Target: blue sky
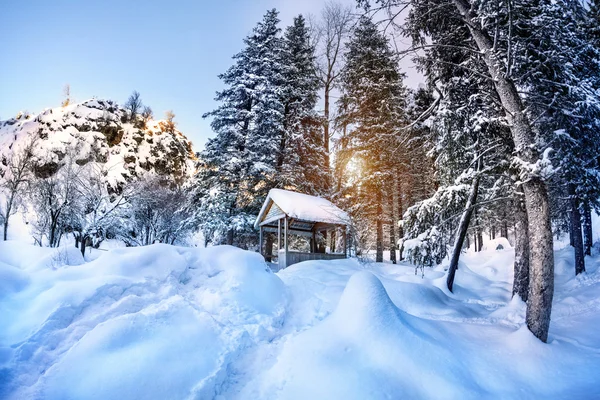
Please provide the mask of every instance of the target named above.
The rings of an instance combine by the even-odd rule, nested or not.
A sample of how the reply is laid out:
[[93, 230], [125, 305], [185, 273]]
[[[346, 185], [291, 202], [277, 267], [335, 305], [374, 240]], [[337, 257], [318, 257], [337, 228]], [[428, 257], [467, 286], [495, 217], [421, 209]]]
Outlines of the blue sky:
[[[165, 111], [171, 109], [175, 112], [178, 126], [193, 142], [196, 150], [200, 149], [208, 137], [213, 136], [208, 121], [201, 118], [202, 114], [215, 108], [214, 93], [223, 87], [217, 76], [232, 64], [231, 57], [242, 48], [242, 41], [268, 8], [279, 9], [282, 28], [290, 23], [296, 14], [318, 14], [323, 4], [323, 0], [280, 0], [116, 1], [112, 0], [90, 1], [19, 1], [3, 0], [0, 8], [0, 119], [8, 119], [22, 109], [36, 113], [47, 107], [56, 107], [61, 103], [64, 84], [70, 83], [72, 96], [77, 102], [94, 96], [124, 102], [133, 90], [139, 91], [145, 104], [151, 106], [157, 117], [162, 117]], [[353, 0], [343, 0], [349, 4], [354, 4]]]

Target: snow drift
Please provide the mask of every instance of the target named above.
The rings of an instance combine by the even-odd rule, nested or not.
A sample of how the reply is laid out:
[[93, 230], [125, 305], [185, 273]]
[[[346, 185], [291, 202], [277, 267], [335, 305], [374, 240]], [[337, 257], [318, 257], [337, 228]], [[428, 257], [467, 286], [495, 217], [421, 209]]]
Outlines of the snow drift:
[[446, 291], [444, 266], [426, 270], [423, 278], [409, 265], [361, 264], [354, 260], [314, 261], [297, 264], [277, 274], [271, 273], [259, 255], [228, 246], [198, 249], [156, 245], [140, 248], [113, 249], [87, 264], [68, 249], [37, 248], [14, 242], [0, 243], [0, 398], [15, 399], [251, 399], [366, 399], [415, 398], [458, 399], [502, 398], [600, 398], [600, 383], [596, 377], [600, 362], [600, 258], [588, 258], [588, 273], [574, 278], [571, 249], [557, 252], [557, 284], [549, 344], [540, 343], [524, 326], [525, 304], [511, 297], [513, 248], [465, 254], [457, 274], [456, 293]]
[[285, 300], [282, 282], [268, 270], [259, 255], [230, 247], [187, 249], [164, 245], [114, 250], [88, 264], [55, 267], [51, 250], [45, 251], [46, 267], [27, 259], [13, 267], [4, 261], [16, 261], [13, 253], [31, 248], [10, 243], [0, 246], [0, 272], [9, 291], [1, 302], [0, 361], [3, 365], [0, 382], [0, 398], [62, 398], [83, 399], [134, 398], [155, 399], [196, 397], [209, 399], [224, 378], [227, 364], [240, 350], [258, 340], [268, 340], [281, 322]]

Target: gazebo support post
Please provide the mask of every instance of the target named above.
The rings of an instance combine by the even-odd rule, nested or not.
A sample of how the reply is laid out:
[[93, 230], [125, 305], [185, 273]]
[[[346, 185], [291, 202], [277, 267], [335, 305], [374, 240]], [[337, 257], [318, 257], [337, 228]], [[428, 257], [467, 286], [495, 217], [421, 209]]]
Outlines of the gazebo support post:
[[278, 253], [281, 248], [281, 219], [279, 219], [278, 222], [278, 238], [277, 245]]
[[347, 257], [347, 228], [345, 227], [343, 227], [342, 231], [344, 247], [344, 256]]
[[287, 256], [288, 248], [288, 216], [284, 217], [284, 249]]
[[263, 228], [264, 227], [260, 226], [259, 233], [259, 254], [263, 255], [263, 245], [262, 247], [263, 239]]

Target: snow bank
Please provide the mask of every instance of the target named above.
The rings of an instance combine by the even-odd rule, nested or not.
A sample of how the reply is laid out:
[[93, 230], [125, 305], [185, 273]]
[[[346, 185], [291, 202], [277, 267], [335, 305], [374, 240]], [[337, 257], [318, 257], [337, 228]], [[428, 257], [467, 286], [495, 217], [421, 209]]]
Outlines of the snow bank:
[[540, 342], [525, 328], [525, 305], [519, 298], [511, 299], [513, 248], [464, 253], [457, 271], [454, 294], [445, 289], [445, 265], [425, 270], [423, 277], [409, 264], [360, 263], [355, 260], [312, 261], [300, 263], [273, 275], [258, 254], [226, 246], [195, 250], [159, 244], [142, 248], [116, 248], [101, 254], [96, 260], [81, 264], [75, 252], [65, 257], [61, 250], [37, 248], [9, 241], [0, 246], [0, 399], [103, 399], [108, 398], [189, 399], [375, 399], [408, 398], [462, 399], [501, 398], [600, 398], [600, 335], [600, 258], [587, 257], [587, 272], [575, 278], [571, 249], [557, 251], [556, 286], [548, 345]]
[[[57, 251], [20, 245], [13, 250], [4, 245], [0, 249], [0, 276], [4, 277], [0, 302], [0, 325], [4, 327], [0, 334], [0, 398], [86, 399], [131, 398], [157, 399], [194, 397], [210, 399], [227, 375], [227, 365], [240, 351], [258, 341], [269, 340], [282, 321], [285, 309], [285, 294], [282, 282], [268, 270], [262, 258], [257, 254], [226, 246], [204, 249], [187, 249], [164, 245], [112, 250], [86, 265], [70, 258], [71, 251], [58, 269], [52, 262]], [[26, 258], [18, 262], [18, 253], [36, 253], [38, 262]]]

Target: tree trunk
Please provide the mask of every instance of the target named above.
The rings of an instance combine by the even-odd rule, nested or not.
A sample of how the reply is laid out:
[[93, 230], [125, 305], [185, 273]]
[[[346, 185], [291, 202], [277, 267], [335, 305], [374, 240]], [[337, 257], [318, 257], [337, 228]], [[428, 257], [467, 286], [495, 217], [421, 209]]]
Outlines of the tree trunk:
[[79, 248], [80, 240], [80, 235], [78, 234], [76, 234], [74, 235], [75, 239], [75, 247], [78, 248]]
[[[506, 209], [506, 205], [504, 205], [503, 209], [503, 213], [501, 229], [500, 236], [508, 239], [508, 221]], [[522, 192], [522, 189], [519, 191]]]
[[[530, 259], [528, 224], [527, 214], [523, 198], [519, 196], [514, 203], [515, 229], [515, 256], [514, 267], [513, 290], [513, 296], [518, 294], [523, 301], [527, 301], [528, 297], [529, 281], [529, 257]], [[522, 188], [518, 187], [518, 192], [522, 192]]]
[[482, 251], [483, 243], [483, 233], [481, 228], [479, 224], [479, 220], [476, 214], [475, 221], [476, 225], [475, 229], [477, 238], [476, 252], [481, 252]]
[[337, 230], [331, 230], [330, 237], [330, 252], [335, 254], [336, 250], [337, 231]]
[[393, 192], [394, 191], [390, 190], [388, 195], [389, 201], [390, 219], [389, 223], [390, 249], [390, 260], [393, 264], [397, 264], [396, 255], [396, 243], [395, 230], [396, 232], [395, 223], [396, 219], [394, 211], [394, 197]]
[[376, 262], [383, 262], [383, 221], [382, 196], [381, 189], [377, 187], [377, 192], [376, 199], [377, 203], [376, 208]]
[[269, 233], [266, 234], [265, 255], [265, 261], [270, 262], [272, 262], [273, 244], [273, 235]]
[[82, 256], [85, 256], [85, 252], [87, 244], [87, 236], [84, 236], [81, 240], [81, 252]]
[[583, 209], [583, 221], [584, 243], [584, 254], [588, 256], [592, 255], [591, 254], [591, 250], [593, 245], [593, 238], [592, 221], [591, 208], [589, 202], [585, 202]]
[[[530, 283], [526, 315], [527, 325], [531, 332], [543, 342], [547, 340], [551, 314], [554, 285], [554, 265], [553, 242], [550, 218], [550, 210], [547, 189], [545, 184], [539, 176], [530, 176], [523, 185], [529, 226], [530, 240]], [[539, 159], [539, 155], [536, 149], [536, 137], [515, 84], [506, 74], [502, 64], [494, 55], [494, 45], [492, 40], [481, 27], [481, 25], [470, 23], [475, 17], [475, 8], [466, 0], [452, 0], [459, 12], [468, 22], [467, 27], [480, 51], [494, 85], [496, 91], [504, 109], [514, 142], [517, 156], [527, 163], [536, 163]]]
[[570, 222], [573, 241], [575, 264], [575, 275], [585, 272], [585, 258], [584, 253], [580, 211], [579, 210], [579, 203], [576, 194], [575, 186], [572, 184], [569, 185], [570, 205]]
[[8, 211], [5, 217], [4, 223], [3, 225], [4, 233], [3, 238], [4, 236], [4, 241], [8, 240], [7, 239], [8, 224], [8, 220], [9, 216]]
[[[403, 211], [402, 186], [401, 181], [399, 176], [397, 176], [396, 179], [397, 192], [396, 190], [397, 207], [398, 219], [401, 220], [403, 219]], [[404, 235], [403, 227], [402, 223], [398, 223], [398, 239], [401, 240], [403, 239]], [[401, 261], [404, 259], [403, 256], [404, 245], [403, 240], [399, 250], [399, 260]]]
[[331, 77], [327, 76], [327, 82], [324, 89], [324, 122], [323, 141], [325, 153], [325, 159], [324, 161], [326, 170], [325, 170], [323, 175], [327, 177], [327, 181], [329, 176], [330, 158], [330, 150], [329, 146], [330, 138], [330, 95], [331, 87], [329, 82]]
[[[453, 252], [448, 272], [447, 283], [448, 290], [452, 293], [455, 275], [458, 265], [460, 255], [462, 251], [464, 241], [474, 209], [477, 200], [480, 177], [478, 173], [473, 180], [471, 190], [460, 221], [454, 245]], [[482, 163], [479, 161], [479, 170]]]
[[495, 239], [496, 233], [495, 225], [492, 225], [490, 231], [490, 239], [493, 240]]

